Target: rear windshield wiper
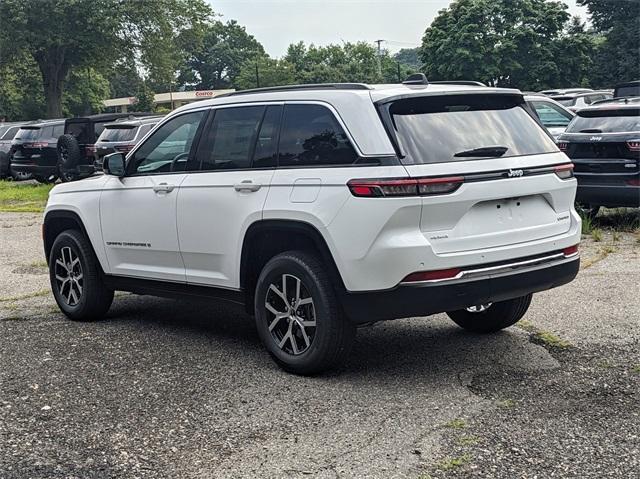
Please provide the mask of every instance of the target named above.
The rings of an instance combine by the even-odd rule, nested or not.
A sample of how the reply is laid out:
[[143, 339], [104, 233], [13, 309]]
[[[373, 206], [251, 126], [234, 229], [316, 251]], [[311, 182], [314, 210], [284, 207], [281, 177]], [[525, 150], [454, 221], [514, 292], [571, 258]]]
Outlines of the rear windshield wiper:
[[602, 130], [600, 129], [584, 129], [579, 131], [581, 133], [602, 133]]
[[486, 156], [495, 157], [499, 157], [504, 155], [508, 149], [508, 147], [502, 146], [489, 146], [485, 147], [476, 148], [455, 153], [453, 157], [482, 157]]

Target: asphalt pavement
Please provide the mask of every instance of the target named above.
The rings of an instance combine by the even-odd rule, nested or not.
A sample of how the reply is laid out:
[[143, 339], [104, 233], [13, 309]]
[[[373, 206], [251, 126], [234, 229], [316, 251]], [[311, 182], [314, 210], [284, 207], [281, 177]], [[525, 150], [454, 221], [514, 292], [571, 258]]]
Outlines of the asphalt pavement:
[[574, 283], [536, 295], [523, 323], [490, 337], [464, 333], [444, 315], [387, 322], [359, 330], [353, 353], [343, 369], [319, 377], [301, 378], [280, 371], [262, 348], [251, 319], [235, 309], [207, 303], [162, 299], [118, 293], [106, 320], [88, 324], [68, 322], [58, 310], [50, 293], [40, 238], [40, 215], [0, 213], [0, 478], [296, 478], [300, 477], [343, 478], [537, 477], [636, 478], [640, 469], [640, 241], [633, 234], [605, 235], [601, 242], [584, 240], [582, 247], [583, 268]]

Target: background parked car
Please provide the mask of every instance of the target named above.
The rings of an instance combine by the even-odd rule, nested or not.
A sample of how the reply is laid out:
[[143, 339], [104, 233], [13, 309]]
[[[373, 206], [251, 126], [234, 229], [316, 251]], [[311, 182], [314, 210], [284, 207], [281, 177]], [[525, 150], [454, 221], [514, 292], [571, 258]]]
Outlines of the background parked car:
[[64, 119], [32, 122], [21, 126], [12, 141], [9, 157], [11, 174], [14, 178], [23, 179], [34, 177], [37, 181], [45, 183], [55, 181], [57, 177], [57, 144], [58, 138], [64, 131]]
[[640, 97], [640, 80], [638, 80], [620, 84], [615, 86], [613, 95], [615, 98], [630, 97]]
[[11, 147], [11, 142], [23, 123], [0, 123], [0, 179], [7, 178], [10, 174], [10, 169], [9, 154]]
[[594, 102], [613, 98], [613, 95], [610, 91], [603, 90], [599, 91], [592, 91], [585, 93], [572, 93], [557, 95], [550, 95], [550, 97], [567, 108], [575, 112], [590, 105]]
[[121, 118], [132, 118], [150, 116], [150, 113], [109, 113], [66, 119], [63, 135], [59, 138], [57, 147], [58, 153], [58, 175], [62, 181], [71, 181], [89, 176], [95, 171], [94, 167], [96, 148], [95, 143], [107, 124]]
[[94, 164], [95, 171], [101, 171], [103, 158], [108, 154], [116, 152], [128, 153], [164, 116], [153, 116], [150, 117], [132, 120], [120, 120], [113, 123], [106, 124], [95, 145]]
[[586, 88], [571, 88], [567, 89], [552, 89], [540, 91], [539, 93], [545, 95], [549, 96], [554, 95], [558, 96], [559, 95], [564, 95], [582, 93], [593, 91], [592, 89]]
[[640, 207], [640, 101], [628, 101], [626, 102], [610, 102], [580, 110], [565, 132], [559, 137], [558, 145], [571, 159], [575, 165], [574, 174], [578, 181], [577, 202], [589, 216], [594, 217], [601, 206], [612, 207]]
[[525, 100], [537, 115], [542, 123], [557, 141], [558, 136], [563, 133], [568, 125], [576, 114], [552, 99], [544, 95], [539, 94], [525, 95]]

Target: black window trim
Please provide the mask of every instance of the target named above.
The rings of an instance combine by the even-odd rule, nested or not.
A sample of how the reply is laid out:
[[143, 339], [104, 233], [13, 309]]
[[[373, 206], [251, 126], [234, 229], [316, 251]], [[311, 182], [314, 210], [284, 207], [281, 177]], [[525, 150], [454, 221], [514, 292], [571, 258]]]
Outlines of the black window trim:
[[[177, 114], [166, 117], [161, 122], [157, 123], [150, 133], [156, 132], [154, 131], [160, 128], [166, 123], [181, 116], [198, 112], [204, 112], [204, 116], [199, 125], [190, 148], [187, 164], [191, 161], [198, 150], [203, 130], [212, 115], [211, 107], [200, 107], [186, 110]], [[125, 177], [137, 177], [182, 174], [186, 174], [192, 172], [189, 170], [170, 172], [147, 172], [141, 173], [131, 172], [131, 161], [134, 157], [136, 152], [152, 137], [149, 135], [144, 142], [139, 142], [131, 152], [127, 156], [125, 162]]]

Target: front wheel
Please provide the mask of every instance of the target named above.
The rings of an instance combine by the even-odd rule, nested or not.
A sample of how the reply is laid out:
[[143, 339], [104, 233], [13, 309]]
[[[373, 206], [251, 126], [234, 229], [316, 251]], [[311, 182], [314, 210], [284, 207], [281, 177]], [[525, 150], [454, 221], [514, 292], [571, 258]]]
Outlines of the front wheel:
[[447, 315], [459, 326], [466, 330], [478, 333], [493, 333], [513, 325], [521, 319], [529, 308], [533, 294], [529, 294], [522, 297], [500, 302], [474, 306], [461, 310], [447, 312]]
[[316, 374], [335, 367], [344, 361], [349, 353], [355, 338], [356, 328], [343, 314], [328, 274], [320, 261], [315, 255], [301, 251], [293, 251], [280, 254], [271, 259], [262, 270], [257, 283], [255, 298], [255, 316], [257, 329], [263, 344], [279, 366], [288, 372], [304, 375]]
[[115, 293], [103, 284], [99, 265], [91, 246], [84, 234], [77, 230], [66, 230], [58, 235], [54, 242], [50, 252], [49, 259], [50, 282], [54, 297], [61, 311], [69, 318], [76, 321], [94, 321], [103, 317], [110, 307]]

